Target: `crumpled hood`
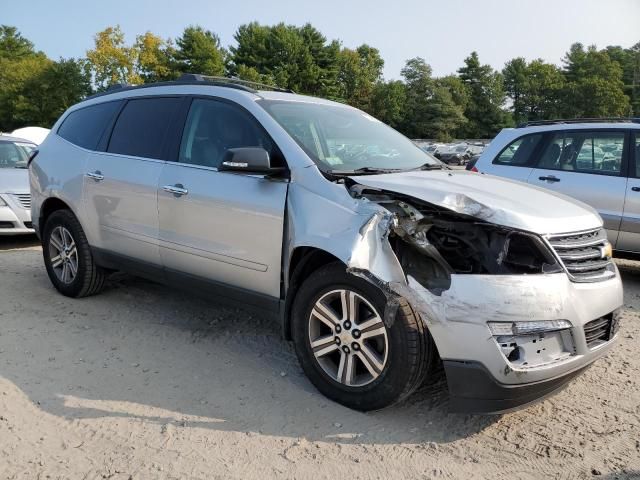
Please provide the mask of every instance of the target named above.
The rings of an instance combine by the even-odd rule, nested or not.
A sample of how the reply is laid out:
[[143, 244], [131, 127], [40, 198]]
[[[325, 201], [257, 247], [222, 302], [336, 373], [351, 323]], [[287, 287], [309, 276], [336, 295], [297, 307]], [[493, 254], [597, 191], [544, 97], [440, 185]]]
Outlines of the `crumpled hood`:
[[27, 193], [30, 191], [29, 180], [29, 169], [7, 168], [0, 168], [0, 193]]
[[496, 224], [542, 234], [551, 234], [572, 232], [601, 227], [603, 223], [599, 215], [592, 207], [567, 196], [512, 180], [494, 176], [462, 171], [438, 170], [440, 171], [412, 171], [387, 174], [350, 177], [353, 181], [369, 187], [404, 194], [440, 207]]

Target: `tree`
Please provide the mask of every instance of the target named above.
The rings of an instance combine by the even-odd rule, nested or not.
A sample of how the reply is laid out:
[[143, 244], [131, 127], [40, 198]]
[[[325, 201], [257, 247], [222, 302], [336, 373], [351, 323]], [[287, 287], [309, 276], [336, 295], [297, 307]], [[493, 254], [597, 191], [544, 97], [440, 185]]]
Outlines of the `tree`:
[[406, 91], [404, 83], [398, 80], [386, 82], [379, 82], [374, 85], [371, 97], [371, 114], [385, 123], [396, 129], [402, 128], [404, 118], [406, 111]]
[[337, 59], [339, 50], [339, 42], [333, 41], [328, 43], [325, 37], [310, 24], [298, 27], [282, 23], [272, 26], [264, 26], [252, 21], [252, 23], [240, 26], [234, 35], [237, 45], [230, 48], [230, 56], [229, 69], [232, 74], [238, 75], [242, 65], [244, 75], [257, 73], [281, 87], [293, 89], [297, 92], [334, 98], [336, 94], [336, 80], [338, 73]]
[[104, 90], [111, 85], [120, 83], [129, 84], [141, 83], [142, 79], [137, 72], [137, 61], [138, 53], [135, 47], [126, 47], [124, 35], [119, 26], [109, 27], [95, 35], [95, 48], [86, 52], [86, 56], [92, 70], [95, 84], [98, 90]]
[[34, 55], [35, 53], [33, 43], [23, 37], [15, 26], [0, 25], [0, 58], [10, 60], [17, 60]]
[[226, 52], [221, 46], [219, 37], [214, 33], [199, 26], [190, 26], [184, 29], [182, 36], [176, 40], [177, 50], [174, 55], [177, 61], [177, 68], [183, 73], [195, 73], [214, 76], [223, 76], [225, 73], [225, 60]]
[[178, 67], [176, 61], [176, 51], [171, 40], [164, 40], [150, 32], [146, 33], [137, 37], [134, 49], [137, 53], [136, 71], [145, 83], [173, 80], [179, 76]]
[[468, 120], [461, 132], [463, 136], [470, 138], [491, 138], [502, 128], [510, 123], [508, 115], [502, 110], [505, 100], [502, 75], [488, 65], [481, 65], [476, 51], [464, 60], [465, 65], [458, 70], [459, 76], [467, 87], [470, 94], [468, 104], [464, 113]]
[[371, 113], [372, 94], [375, 86], [381, 79], [384, 62], [380, 55], [378, 50], [367, 45], [363, 44], [355, 50], [344, 48], [339, 52], [337, 65], [339, 72], [337, 76], [339, 98], [351, 105]]
[[562, 93], [565, 87], [565, 79], [561, 71], [557, 66], [546, 63], [540, 59], [528, 63], [522, 58], [517, 58], [507, 62], [502, 72], [504, 80], [505, 92], [512, 101], [511, 108], [514, 120], [518, 123], [530, 120], [538, 120], [558, 118], [561, 114]]
[[415, 138], [435, 138], [439, 140], [450, 140], [455, 132], [464, 121], [463, 109], [454, 102], [451, 92], [445, 83], [439, 83], [431, 77], [432, 70], [423, 58], [417, 57], [407, 61], [401, 72], [406, 84], [406, 92], [405, 115], [402, 130], [406, 135]]
[[563, 59], [564, 67], [564, 74], [567, 81], [563, 94], [563, 115], [569, 117], [597, 117], [620, 116], [628, 115], [630, 111], [629, 98], [624, 94], [623, 71], [619, 63], [611, 59], [606, 51], [598, 51], [594, 45], [585, 49], [581, 44], [575, 43]]

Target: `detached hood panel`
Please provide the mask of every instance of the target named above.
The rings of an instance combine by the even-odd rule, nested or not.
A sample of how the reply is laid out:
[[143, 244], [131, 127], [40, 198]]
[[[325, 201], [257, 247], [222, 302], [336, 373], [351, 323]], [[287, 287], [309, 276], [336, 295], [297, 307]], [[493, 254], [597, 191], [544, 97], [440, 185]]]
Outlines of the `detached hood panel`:
[[463, 171], [440, 170], [442, 171], [416, 171], [376, 175], [350, 177], [354, 182], [373, 188], [403, 194], [458, 213], [467, 215], [496, 224], [542, 234], [566, 233], [601, 227], [603, 223], [597, 212], [589, 206], [575, 199], [547, 190], [504, 178]]

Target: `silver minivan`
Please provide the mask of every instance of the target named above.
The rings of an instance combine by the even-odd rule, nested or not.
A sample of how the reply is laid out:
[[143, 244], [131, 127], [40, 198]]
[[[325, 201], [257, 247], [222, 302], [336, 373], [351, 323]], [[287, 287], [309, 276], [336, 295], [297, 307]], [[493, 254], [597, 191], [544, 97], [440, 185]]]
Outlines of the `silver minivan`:
[[615, 251], [640, 253], [640, 120], [610, 119], [612, 120], [567, 120], [532, 122], [513, 129], [503, 129], [473, 166], [475, 171], [515, 179], [571, 196], [594, 207], [603, 218], [608, 237]]
[[72, 107], [61, 117], [30, 162], [33, 223], [42, 241], [45, 267], [54, 287], [65, 296], [82, 297], [100, 292], [110, 271], [121, 270], [258, 310], [279, 320], [286, 338], [293, 340], [303, 370], [322, 393], [346, 406], [362, 410], [379, 409], [404, 399], [442, 364], [447, 380], [452, 411], [499, 412], [522, 406], [554, 393], [605, 353], [615, 344], [623, 290], [599, 214], [583, 203], [511, 180], [452, 170], [426, 154], [406, 138], [369, 115], [350, 106], [234, 80], [189, 75], [175, 82], [112, 89]]

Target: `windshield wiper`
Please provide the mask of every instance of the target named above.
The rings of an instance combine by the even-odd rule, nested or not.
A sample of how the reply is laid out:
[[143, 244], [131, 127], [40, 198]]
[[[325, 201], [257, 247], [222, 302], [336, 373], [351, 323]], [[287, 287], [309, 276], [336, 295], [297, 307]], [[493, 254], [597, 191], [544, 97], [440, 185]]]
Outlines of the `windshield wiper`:
[[386, 168], [366, 167], [356, 168], [358, 169], [348, 170], [328, 170], [328, 173], [335, 175], [351, 175], [370, 174], [393, 173], [401, 171], [401, 169]]
[[411, 170], [442, 170], [446, 169], [450, 170], [451, 168], [443, 164], [424, 163], [426, 164], [424, 164]]

